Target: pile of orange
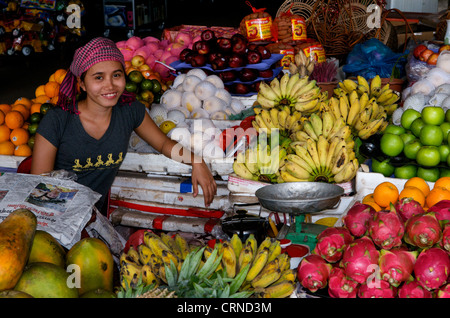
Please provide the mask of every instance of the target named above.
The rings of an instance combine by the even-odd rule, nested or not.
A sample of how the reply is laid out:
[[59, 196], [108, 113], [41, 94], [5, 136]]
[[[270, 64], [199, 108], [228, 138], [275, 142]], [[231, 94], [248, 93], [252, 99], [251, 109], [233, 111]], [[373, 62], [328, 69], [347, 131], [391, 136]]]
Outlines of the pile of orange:
[[418, 202], [425, 210], [442, 200], [450, 200], [450, 177], [440, 177], [435, 183], [431, 189], [429, 185], [425, 180], [419, 177], [414, 177], [407, 180], [401, 190], [394, 184], [387, 181], [381, 183], [375, 187], [374, 191], [363, 198], [362, 203], [370, 205], [377, 211], [388, 209], [391, 203], [394, 204], [399, 200], [405, 197], [411, 198]]
[[67, 70], [63, 69], [59, 69], [51, 74], [47, 83], [38, 86], [35, 91], [35, 98], [32, 100], [35, 105], [34, 108], [34, 112], [39, 108], [38, 104], [49, 103], [56, 104], [58, 99], [59, 91], [60, 86], [65, 77]]

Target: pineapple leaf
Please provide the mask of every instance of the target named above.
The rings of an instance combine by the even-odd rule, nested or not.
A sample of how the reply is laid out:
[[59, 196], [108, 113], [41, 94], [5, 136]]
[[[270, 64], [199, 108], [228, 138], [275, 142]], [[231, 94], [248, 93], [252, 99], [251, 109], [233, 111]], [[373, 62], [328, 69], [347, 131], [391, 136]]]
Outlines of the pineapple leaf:
[[253, 293], [253, 291], [242, 291], [240, 292], [231, 294], [229, 297], [230, 298], [246, 298], [250, 297]]
[[218, 297], [221, 298], [229, 298], [230, 292], [230, 285], [228, 284], [227, 283], [225, 287], [222, 291]]
[[190, 277], [194, 275], [194, 274], [197, 270], [201, 262], [201, 261], [203, 254], [204, 251], [206, 247], [204, 247], [194, 253], [189, 265], [187, 274], [189, 278]]
[[237, 292], [245, 280], [246, 277], [250, 267], [250, 264], [247, 264], [235, 277], [233, 280], [233, 281], [230, 286], [230, 293], [233, 294]]
[[175, 265], [171, 259], [170, 264], [170, 266], [164, 265], [165, 269], [165, 273], [168, 286], [172, 287], [176, 285], [178, 277], [177, 276], [177, 270]]

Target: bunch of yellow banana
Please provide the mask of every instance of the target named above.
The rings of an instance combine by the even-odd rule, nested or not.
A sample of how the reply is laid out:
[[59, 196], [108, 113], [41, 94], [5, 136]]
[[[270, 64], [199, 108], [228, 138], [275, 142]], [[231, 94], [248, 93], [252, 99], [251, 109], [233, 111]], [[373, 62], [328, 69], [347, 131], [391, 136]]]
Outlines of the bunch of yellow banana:
[[179, 269], [183, 261], [190, 251], [188, 244], [184, 238], [177, 233], [174, 238], [164, 233], [159, 236], [149, 232], [144, 232], [144, 243], [137, 246], [138, 247], [130, 246], [128, 251], [121, 254], [119, 262], [120, 268], [120, 281], [123, 288], [136, 288], [140, 280], [145, 286], [153, 284], [156, 286], [166, 282], [165, 269], [164, 265], [170, 266], [171, 262]]
[[307, 57], [303, 50], [299, 50], [294, 56], [294, 60], [289, 64], [289, 72], [292, 74], [297, 74], [297, 73], [302, 77], [309, 76], [311, 75], [313, 71], [315, 66], [315, 62], [314, 58], [311, 57], [313, 56]]
[[257, 97], [257, 101], [262, 108], [270, 109], [271, 108], [277, 107], [281, 109], [285, 106], [292, 107], [301, 112], [308, 113], [316, 111], [319, 107], [320, 101], [325, 98], [315, 80], [311, 80], [307, 77], [300, 77], [298, 73], [291, 75], [288, 73], [284, 73], [280, 80], [276, 77], [268, 84], [262, 81], [259, 86]]
[[338, 83], [339, 87], [333, 92], [339, 97], [346, 94], [350, 94], [351, 92], [356, 91], [359, 97], [364, 96], [362, 95], [367, 94], [368, 98], [373, 100], [379, 105], [383, 107], [387, 115], [391, 115], [397, 109], [398, 105], [397, 103], [400, 98], [400, 93], [391, 89], [389, 83], [382, 85], [381, 77], [377, 75], [368, 82], [363, 76], [358, 76], [356, 81], [350, 79], [346, 79]]
[[316, 140], [308, 136], [305, 140], [291, 142], [291, 146], [295, 153], [286, 155], [284, 163], [280, 169], [280, 176], [286, 182], [295, 182], [308, 181], [334, 183], [341, 183], [349, 181], [355, 177], [359, 164], [354, 151], [354, 140], [337, 135], [327, 139], [323, 134], [319, 134]]
[[369, 96], [366, 92], [359, 96], [356, 90], [352, 90], [349, 94], [342, 94], [340, 97], [332, 96], [325, 108], [328, 112], [332, 113], [334, 117], [338, 119], [342, 118], [345, 124], [351, 127], [353, 135], [360, 137], [362, 139], [367, 139], [372, 135], [384, 129], [388, 123], [388, 115], [383, 107], [378, 104], [375, 97], [369, 98]]
[[293, 132], [301, 129], [302, 125], [302, 120], [307, 117], [302, 116], [301, 112], [294, 110], [287, 106], [285, 106], [280, 109], [276, 108], [267, 109], [256, 107], [258, 108], [254, 108], [255, 115], [255, 119], [252, 121], [252, 125], [259, 134], [264, 133], [270, 135], [275, 132], [275, 133], [279, 133], [284, 136], [289, 136]]

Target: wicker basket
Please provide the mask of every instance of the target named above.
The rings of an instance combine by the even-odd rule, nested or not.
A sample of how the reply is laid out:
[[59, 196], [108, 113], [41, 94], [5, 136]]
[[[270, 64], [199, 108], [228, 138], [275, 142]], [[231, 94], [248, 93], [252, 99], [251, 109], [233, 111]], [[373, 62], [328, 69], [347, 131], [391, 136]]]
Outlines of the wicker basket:
[[447, 24], [446, 20], [449, 19], [450, 19], [450, 10], [447, 10], [445, 14], [442, 15], [439, 19], [439, 21], [436, 28], [435, 39], [438, 41], [444, 41], [445, 35], [447, 28]]
[[276, 16], [277, 17], [284, 13], [290, 12], [294, 14], [298, 15], [304, 18], [307, 23], [317, 6], [317, 0], [286, 0], [279, 8], [277, 11]]

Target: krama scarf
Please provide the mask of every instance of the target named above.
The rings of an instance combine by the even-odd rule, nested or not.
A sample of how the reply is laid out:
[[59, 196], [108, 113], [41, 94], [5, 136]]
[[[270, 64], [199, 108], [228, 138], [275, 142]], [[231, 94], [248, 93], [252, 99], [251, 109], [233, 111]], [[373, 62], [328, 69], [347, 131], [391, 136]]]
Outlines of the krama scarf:
[[[57, 104], [58, 106], [67, 111], [78, 114], [78, 110], [76, 108], [76, 98], [78, 93], [77, 78], [80, 76], [95, 64], [104, 61], [119, 61], [125, 69], [125, 63], [123, 55], [112, 40], [101, 37], [97, 37], [88, 42], [87, 44], [79, 48], [75, 52], [74, 57], [69, 69], [60, 87]], [[124, 91], [118, 102], [129, 103], [135, 99], [134, 95]]]

